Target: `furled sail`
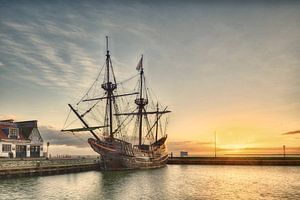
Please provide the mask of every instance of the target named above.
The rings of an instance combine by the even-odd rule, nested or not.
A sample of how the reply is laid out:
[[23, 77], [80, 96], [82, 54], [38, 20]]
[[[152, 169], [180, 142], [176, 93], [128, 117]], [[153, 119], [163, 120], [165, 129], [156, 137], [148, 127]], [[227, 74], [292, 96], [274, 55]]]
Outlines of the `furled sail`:
[[[135, 93], [129, 93], [117, 95], [110, 96], [113, 98], [126, 96], [140, 94], [137, 92], [133, 92]], [[83, 102], [87, 101], [91, 101], [98, 100], [106, 99], [109, 97], [98, 97], [98, 98], [84, 99]]]
[[153, 111], [149, 112], [145, 112], [139, 113], [140, 112], [130, 113], [119, 113], [113, 114], [117, 116], [122, 115], [139, 115], [143, 114], [141, 115], [156, 114], [164, 114], [172, 112], [170, 111]]
[[108, 127], [106, 126], [94, 126], [96, 127], [81, 128], [67, 129], [60, 130], [63, 132], [78, 132], [87, 131], [91, 131], [96, 129]]

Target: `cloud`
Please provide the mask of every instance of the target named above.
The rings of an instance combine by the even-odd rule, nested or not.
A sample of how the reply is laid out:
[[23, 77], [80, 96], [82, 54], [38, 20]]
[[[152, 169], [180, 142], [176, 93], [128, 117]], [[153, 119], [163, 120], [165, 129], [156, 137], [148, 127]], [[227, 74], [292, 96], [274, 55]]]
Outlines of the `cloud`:
[[9, 115], [0, 115], [0, 120], [14, 119], [15, 121], [18, 117], [16, 115], [12, 114], [7, 114]]
[[[195, 119], [201, 122], [204, 118], [209, 122], [202, 125], [205, 130], [213, 129], [218, 122], [213, 116], [225, 116], [226, 120], [243, 113], [251, 112], [259, 120], [265, 117], [274, 119], [274, 123], [268, 123], [271, 129], [276, 126], [277, 121], [284, 121], [295, 115], [297, 121], [299, 109], [299, 38], [299, 4], [289, 3], [279, 6], [271, 3], [263, 5], [254, 3], [250, 6], [240, 6], [190, 3], [186, 4], [172, 4], [169, 10], [169, 4], [121, 2], [117, 3], [111, 2], [103, 3], [96, 1], [69, 3], [65, 1], [22, 3], [11, 1], [0, 7], [0, 58], [5, 67], [0, 64], [0, 89], [4, 94], [1, 99], [3, 114], [10, 113], [10, 108], [14, 108], [17, 115], [27, 115], [34, 109], [46, 113], [48, 108], [59, 109], [59, 101], [63, 101], [83, 93], [93, 81], [105, 58], [104, 35], [109, 35], [113, 62], [117, 76], [133, 72], [138, 60], [138, 54], [144, 53], [146, 72], [156, 95], [166, 99], [166, 103], [173, 109], [179, 122], [185, 116], [190, 116], [185, 125], [176, 122], [170, 127], [178, 132], [186, 127], [195, 127]], [[185, 149], [196, 150], [209, 148], [209, 144], [202, 144], [185, 140], [184, 142], [170, 142], [170, 149]], [[56, 138], [68, 141], [69, 146], [77, 143], [71, 140], [78, 137], [62, 138], [62, 133], [52, 133]], [[52, 116], [35, 115], [45, 120], [45, 124], [53, 123]], [[38, 104], [26, 104], [28, 95], [39, 100]], [[190, 132], [195, 135], [200, 129], [196, 127]], [[64, 115], [62, 108], [57, 118]], [[44, 90], [31, 90], [34, 86]], [[22, 85], [22, 93], [16, 90]], [[192, 94], [194, 98], [187, 98]], [[53, 96], [58, 99], [53, 101]]]
[[203, 142], [185, 141], [176, 141], [172, 142], [173, 141], [169, 142], [168, 141], [167, 145], [170, 152], [174, 152], [185, 151], [196, 153], [199, 152], [204, 152], [211, 151], [213, 143], [211, 142]]
[[300, 130], [295, 130], [297, 131], [291, 131], [281, 134], [284, 135], [291, 135], [300, 134]]
[[76, 135], [68, 133], [62, 132], [53, 128], [49, 126], [41, 126], [40, 125], [39, 130], [45, 143], [50, 141], [50, 145], [69, 146], [78, 147], [82, 148], [83, 147], [89, 147], [89, 145], [87, 142], [88, 134], [87, 136], [83, 136], [80, 134], [76, 134]]
[[[82, 27], [71, 24], [66, 25], [63, 21], [50, 21], [42, 18], [37, 21], [31, 22], [26, 21], [22, 23], [8, 19], [3, 21], [1, 26], [6, 27], [1, 35], [2, 39], [0, 49], [0, 54], [11, 67], [6, 71], [6, 75], [2, 74], [3, 78], [8, 77], [12, 78], [22, 84], [24, 82], [32, 83], [43, 87], [54, 88], [63, 88], [71, 93], [78, 92], [81, 88], [85, 88], [92, 80], [99, 67], [97, 65], [98, 61], [93, 56], [94, 52], [90, 51], [91, 43], [98, 45], [90, 35], [86, 34]], [[86, 41], [89, 36], [90, 40]]]
[[[229, 153], [237, 154], [241, 153], [242, 154], [281, 154], [283, 150], [283, 147], [247, 147], [248, 148], [244, 148], [239, 152], [235, 152], [234, 149], [221, 149], [225, 154]], [[286, 146], [287, 153], [298, 154], [300, 153], [300, 147]]]
[[[212, 155], [214, 152], [214, 143], [212, 142], [204, 142], [184, 141], [176, 141], [172, 142], [167, 142], [168, 151], [176, 154], [181, 151], [187, 151], [192, 155]], [[217, 154], [219, 155], [234, 154], [264, 154], [281, 153], [282, 151], [282, 147], [275, 146], [271, 146], [269, 147], [247, 147], [238, 149], [234, 148], [217, 147]], [[298, 147], [293, 146], [289, 146], [285, 149], [287, 149], [289, 153], [294, 153], [298, 154], [300, 152], [300, 148]]]

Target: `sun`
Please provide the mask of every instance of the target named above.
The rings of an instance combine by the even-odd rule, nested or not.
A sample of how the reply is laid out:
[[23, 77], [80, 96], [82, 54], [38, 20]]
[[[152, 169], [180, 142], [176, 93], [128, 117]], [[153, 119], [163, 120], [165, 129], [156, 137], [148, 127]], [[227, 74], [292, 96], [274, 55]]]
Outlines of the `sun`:
[[243, 153], [248, 146], [245, 144], [229, 144], [227, 145], [221, 145], [219, 148], [223, 151], [225, 152], [223, 153]]

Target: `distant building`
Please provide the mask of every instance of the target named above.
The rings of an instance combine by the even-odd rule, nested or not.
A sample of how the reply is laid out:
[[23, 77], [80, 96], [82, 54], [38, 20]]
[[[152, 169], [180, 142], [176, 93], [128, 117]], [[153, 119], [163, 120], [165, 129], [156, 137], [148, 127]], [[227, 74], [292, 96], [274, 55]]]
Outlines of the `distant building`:
[[188, 157], [188, 152], [186, 151], [181, 151], [180, 153], [180, 157]]
[[27, 121], [15, 122], [11, 119], [9, 120], [0, 120], [0, 157], [13, 158], [21, 158], [30, 157], [34, 158], [43, 156], [43, 140], [38, 129], [37, 124], [37, 120]]

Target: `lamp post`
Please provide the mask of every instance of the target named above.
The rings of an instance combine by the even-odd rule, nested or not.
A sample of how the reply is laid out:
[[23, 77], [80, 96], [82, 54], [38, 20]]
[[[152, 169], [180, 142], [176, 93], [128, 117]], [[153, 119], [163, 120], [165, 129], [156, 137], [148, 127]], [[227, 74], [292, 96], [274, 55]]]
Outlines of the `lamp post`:
[[48, 150], [50, 143], [51, 142], [47, 142], [47, 150], [46, 157], [49, 158], [48, 155]]
[[217, 157], [216, 152], [216, 147], [217, 149], [216, 145], [217, 141], [216, 142], [217, 137], [216, 134], [216, 130], [215, 132], [215, 139], [214, 137], [215, 141], [215, 150], [214, 148], [215, 152], [214, 151], [215, 155], [215, 159]]

